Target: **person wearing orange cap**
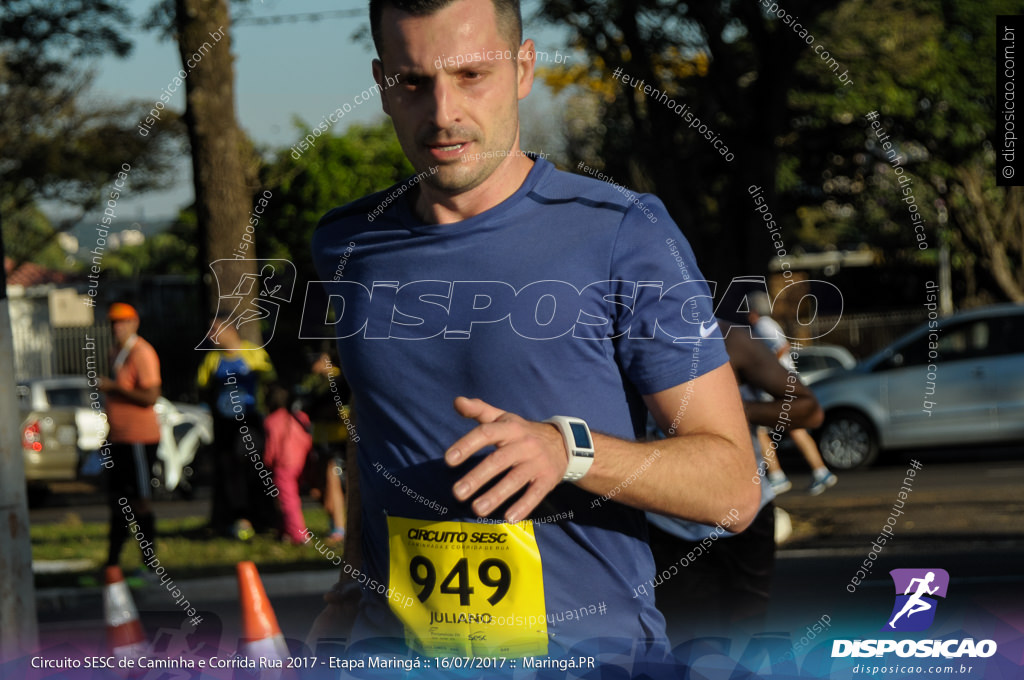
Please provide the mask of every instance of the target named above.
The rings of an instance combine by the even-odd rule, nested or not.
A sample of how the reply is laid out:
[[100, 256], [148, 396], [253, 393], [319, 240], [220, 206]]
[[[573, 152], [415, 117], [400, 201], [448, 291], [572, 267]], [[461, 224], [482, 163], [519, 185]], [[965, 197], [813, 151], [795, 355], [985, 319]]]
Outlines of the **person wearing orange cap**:
[[100, 378], [99, 389], [105, 394], [108, 423], [111, 460], [108, 494], [111, 510], [107, 566], [118, 566], [121, 550], [129, 535], [129, 528], [120, 499], [125, 499], [134, 512], [137, 525], [132, 527], [142, 549], [151, 547], [155, 550], [155, 519], [151, 505], [151, 470], [155, 462], [160, 433], [154, 405], [161, 393], [160, 359], [151, 344], [137, 335], [140, 316], [131, 305], [119, 302], [111, 305], [108, 314], [115, 342], [111, 355], [111, 378]]

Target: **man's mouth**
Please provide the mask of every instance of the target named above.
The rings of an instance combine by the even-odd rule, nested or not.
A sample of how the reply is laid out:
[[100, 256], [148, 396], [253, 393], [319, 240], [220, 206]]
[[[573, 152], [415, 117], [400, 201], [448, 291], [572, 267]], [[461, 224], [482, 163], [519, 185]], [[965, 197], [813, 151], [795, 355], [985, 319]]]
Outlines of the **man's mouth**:
[[427, 147], [434, 158], [441, 161], [458, 159], [463, 153], [470, 143], [467, 141], [460, 141], [456, 142], [434, 143], [428, 143]]

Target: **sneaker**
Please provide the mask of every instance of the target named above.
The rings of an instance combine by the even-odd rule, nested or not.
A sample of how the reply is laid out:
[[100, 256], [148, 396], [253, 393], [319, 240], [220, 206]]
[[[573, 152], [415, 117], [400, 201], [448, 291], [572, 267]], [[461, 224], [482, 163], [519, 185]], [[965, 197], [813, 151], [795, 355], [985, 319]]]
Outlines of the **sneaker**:
[[808, 489], [808, 494], [814, 496], [819, 495], [836, 484], [838, 480], [835, 474], [828, 471], [824, 476], [819, 479], [814, 480]]
[[792, 489], [792, 484], [787, 477], [784, 476], [775, 480], [769, 480], [769, 483], [773, 492], [777, 496], [785, 493]]

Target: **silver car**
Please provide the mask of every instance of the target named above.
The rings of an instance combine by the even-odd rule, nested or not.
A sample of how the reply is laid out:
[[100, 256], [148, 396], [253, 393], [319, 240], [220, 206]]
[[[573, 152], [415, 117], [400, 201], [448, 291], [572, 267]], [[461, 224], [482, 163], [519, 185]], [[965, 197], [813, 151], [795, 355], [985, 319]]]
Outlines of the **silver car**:
[[882, 449], [1012, 442], [1024, 442], [1024, 304], [1005, 304], [984, 307], [929, 321], [850, 369], [823, 378], [811, 386], [827, 416], [817, 435], [822, 456], [831, 468], [850, 469], [871, 464]]

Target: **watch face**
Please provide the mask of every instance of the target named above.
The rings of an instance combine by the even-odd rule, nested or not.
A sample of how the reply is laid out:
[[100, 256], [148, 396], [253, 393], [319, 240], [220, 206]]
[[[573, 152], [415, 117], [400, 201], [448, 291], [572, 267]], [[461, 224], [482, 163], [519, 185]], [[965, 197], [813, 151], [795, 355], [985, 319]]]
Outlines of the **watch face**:
[[573, 437], [576, 449], [593, 449], [588, 430], [584, 424], [576, 422], [570, 422], [569, 424]]

